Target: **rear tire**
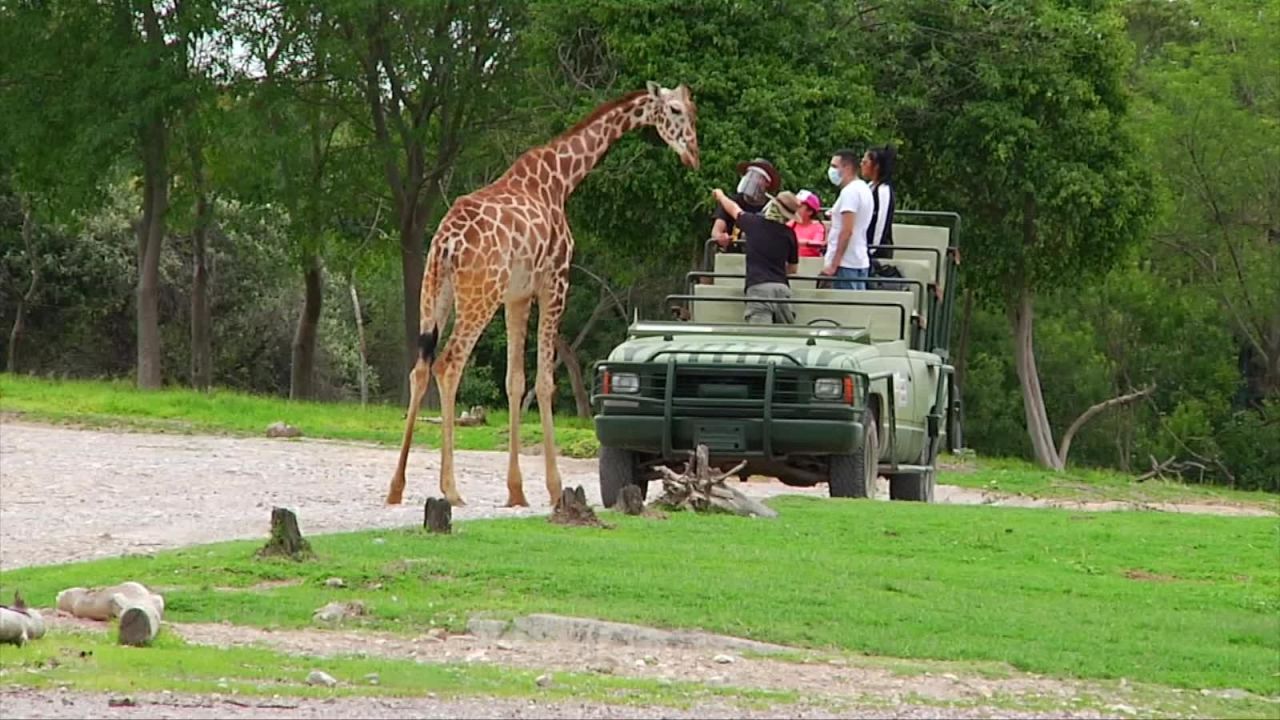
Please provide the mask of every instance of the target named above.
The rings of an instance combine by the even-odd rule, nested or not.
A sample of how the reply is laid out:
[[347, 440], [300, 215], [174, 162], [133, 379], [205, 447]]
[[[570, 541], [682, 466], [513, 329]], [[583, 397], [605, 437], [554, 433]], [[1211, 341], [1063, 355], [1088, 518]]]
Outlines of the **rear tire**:
[[601, 447], [598, 457], [598, 467], [602, 507], [611, 508], [615, 505], [623, 487], [630, 484], [640, 487], [642, 499], [647, 493], [647, 484], [638, 479], [636, 452], [614, 447]]
[[[936, 469], [923, 473], [897, 474], [890, 477], [890, 496], [891, 500], [933, 503], [936, 484]], [[936, 457], [929, 457], [930, 446], [927, 444], [921, 454], [920, 465], [936, 465]], [[926, 443], [932, 442], [926, 438]]]
[[861, 449], [852, 454], [831, 456], [829, 470], [829, 496], [835, 498], [873, 498], [878, 470], [879, 449], [878, 444], [878, 433], [874, 416], [868, 414], [868, 420]]

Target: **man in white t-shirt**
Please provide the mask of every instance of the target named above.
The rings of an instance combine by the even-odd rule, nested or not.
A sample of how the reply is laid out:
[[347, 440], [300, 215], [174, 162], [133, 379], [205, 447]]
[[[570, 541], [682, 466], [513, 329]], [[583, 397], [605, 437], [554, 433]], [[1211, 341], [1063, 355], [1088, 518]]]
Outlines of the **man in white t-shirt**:
[[832, 287], [838, 289], [865, 289], [865, 279], [869, 276], [870, 263], [866, 241], [867, 233], [873, 210], [873, 197], [867, 183], [858, 178], [857, 171], [860, 155], [852, 150], [840, 150], [832, 158], [828, 172], [829, 180], [840, 189], [838, 199], [829, 211], [831, 219], [823, 274], [833, 276]]

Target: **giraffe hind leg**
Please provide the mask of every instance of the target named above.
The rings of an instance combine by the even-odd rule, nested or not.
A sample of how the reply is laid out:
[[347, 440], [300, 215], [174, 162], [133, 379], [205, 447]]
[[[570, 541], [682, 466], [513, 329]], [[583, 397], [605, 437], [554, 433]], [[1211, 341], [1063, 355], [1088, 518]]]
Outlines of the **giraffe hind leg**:
[[561, 500], [562, 484], [558, 469], [554, 433], [554, 418], [553, 414], [555, 341], [559, 330], [559, 324], [563, 311], [564, 292], [544, 294], [539, 300], [538, 344], [536, 390], [543, 435], [546, 484], [552, 506], [556, 507]]
[[532, 299], [511, 301], [506, 305], [507, 345], [507, 366], [506, 387], [509, 399], [509, 458], [507, 482], [508, 486], [508, 496], [506, 507], [529, 506], [523, 491], [523, 479], [519, 464], [520, 442], [521, 406], [525, 388], [524, 352]]
[[389, 488], [386, 504], [401, 504], [406, 481], [406, 468], [415, 425], [422, 398], [428, 388], [430, 380], [430, 368], [426, 360], [420, 356], [410, 374], [410, 401], [405, 421], [405, 427], [397, 467]]

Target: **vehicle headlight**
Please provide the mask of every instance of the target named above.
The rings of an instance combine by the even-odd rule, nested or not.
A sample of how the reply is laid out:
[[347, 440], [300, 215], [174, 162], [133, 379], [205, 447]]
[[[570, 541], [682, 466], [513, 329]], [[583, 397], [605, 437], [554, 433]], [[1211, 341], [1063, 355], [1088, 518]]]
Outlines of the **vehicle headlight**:
[[854, 396], [853, 378], [849, 377], [827, 377], [814, 380], [813, 393], [815, 399], [831, 401], [842, 401], [853, 404]]
[[609, 392], [624, 394], [631, 394], [638, 393], [640, 388], [640, 383], [638, 375], [634, 373], [615, 373], [610, 375], [610, 385]]

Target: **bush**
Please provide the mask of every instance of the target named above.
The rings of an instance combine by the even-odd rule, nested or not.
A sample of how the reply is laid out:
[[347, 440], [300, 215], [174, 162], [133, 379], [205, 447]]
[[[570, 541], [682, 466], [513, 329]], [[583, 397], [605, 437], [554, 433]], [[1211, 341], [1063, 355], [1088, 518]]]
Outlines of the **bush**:
[[1273, 410], [1270, 417], [1255, 411], [1243, 411], [1235, 413], [1230, 420], [1218, 433], [1217, 441], [1222, 453], [1223, 461], [1235, 476], [1236, 486], [1242, 489], [1254, 489], [1280, 493], [1280, 414]]

